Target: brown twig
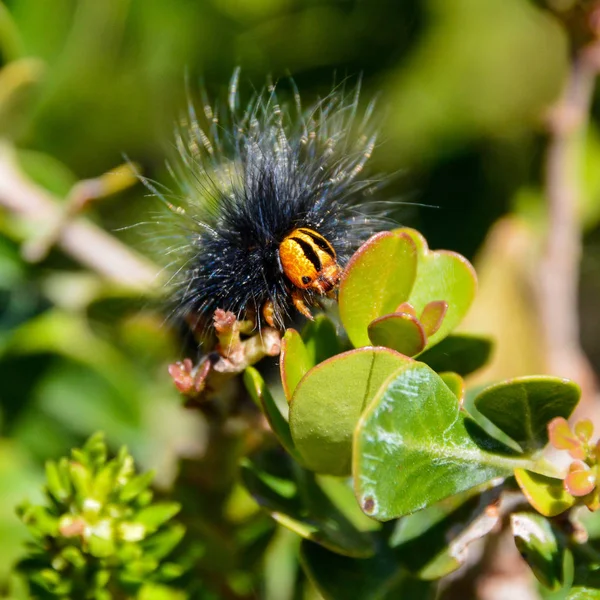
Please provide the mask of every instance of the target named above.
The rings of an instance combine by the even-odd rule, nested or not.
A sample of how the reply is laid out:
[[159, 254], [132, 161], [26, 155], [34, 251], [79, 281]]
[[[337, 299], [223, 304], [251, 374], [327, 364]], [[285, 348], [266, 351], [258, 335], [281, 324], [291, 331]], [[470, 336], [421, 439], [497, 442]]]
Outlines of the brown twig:
[[[158, 275], [159, 269], [152, 263], [135, 254], [132, 250], [107, 233], [80, 216], [66, 223], [61, 228], [56, 244], [67, 254], [79, 262], [113, 282], [126, 287], [145, 290], [155, 287], [160, 283]], [[0, 205], [31, 223], [37, 223], [42, 228], [52, 227], [61, 221], [60, 200], [47, 191], [33, 183], [22, 173], [18, 165], [13, 148], [7, 143], [0, 143]]]
[[576, 380], [582, 386], [582, 401], [578, 409], [579, 416], [585, 415], [600, 426], [600, 416], [597, 411], [596, 400], [598, 392], [596, 377], [580, 345], [579, 336], [578, 286], [581, 251], [581, 229], [578, 217], [578, 201], [580, 190], [581, 165], [592, 97], [597, 76], [600, 70], [600, 43], [596, 42], [576, 52], [564, 91], [557, 105], [551, 112], [549, 122], [550, 136], [546, 160], [545, 186], [548, 205], [548, 232], [539, 270], [538, 306], [544, 336], [548, 368], [550, 372]]

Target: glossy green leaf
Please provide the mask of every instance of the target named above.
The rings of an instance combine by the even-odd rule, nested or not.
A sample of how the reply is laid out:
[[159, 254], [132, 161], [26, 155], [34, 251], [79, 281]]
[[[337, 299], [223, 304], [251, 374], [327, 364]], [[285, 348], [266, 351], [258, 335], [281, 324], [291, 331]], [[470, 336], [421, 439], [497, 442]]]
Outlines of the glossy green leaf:
[[318, 485], [312, 472], [303, 469], [287, 457], [271, 452], [244, 459], [241, 464], [241, 478], [247, 490], [262, 507], [269, 512], [276, 521], [303, 537], [344, 555], [366, 557], [372, 555], [374, 551], [373, 541], [370, 534], [357, 530], [350, 522], [335, 506]]
[[471, 305], [477, 289], [477, 276], [470, 262], [458, 253], [444, 250], [438, 251], [429, 250], [426, 241], [422, 235], [414, 229], [404, 228], [395, 230], [396, 233], [408, 235], [418, 248], [418, 266], [416, 279], [408, 300], [415, 308], [419, 315], [429, 303], [435, 301], [444, 301], [449, 305], [439, 329], [429, 337], [428, 345], [433, 345], [444, 338], [461, 322]]
[[411, 359], [389, 349], [368, 347], [350, 351], [332, 358], [316, 366], [304, 377], [296, 389], [290, 407], [290, 423], [292, 438], [305, 466], [318, 472], [346, 476], [351, 470], [352, 437], [355, 426], [362, 412], [386, 378], [404, 364], [411, 363]]
[[307, 575], [325, 600], [395, 600], [402, 598], [413, 600], [428, 600], [435, 596], [435, 587], [429, 583], [415, 579], [402, 567], [394, 553], [385, 548], [380, 548], [378, 554], [371, 558], [363, 559], [351, 558], [330, 552], [326, 549], [303, 540], [301, 547], [301, 563]]
[[517, 548], [522, 557], [526, 560], [536, 577], [543, 585], [552, 590], [557, 590], [562, 586], [563, 578], [563, 551], [551, 524], [546, 518], [538, 514], [521, 512], [512, 514], [510, 518], [512, 531]]
[[576, 406], [580, 396], [580, 388], [571, 381], [561, 378], [546, 376], [533, 376], [510, 380], [493, 385], [480, 392], [475, 399], [474, 404], [477, 410], [518, 444], [526, 455], [541, 449], [548, 443], [547, 425], [555, 417], [568, 418]]
[[246, 388], [255, 401], [261, 406], [271, 428], [281, 444], [293, 457], [298, 458], [298, 454], [291, 436], [290, 427], [288, 423], [277, 406], [264, 380], [258, 371], [252, 367], [248, 367], [245, 371], [243, 377]]
[[492, 341], [488, 338], [465, 334], [452, 334], [435, 345], [428, 348], [419, 356], [419, 361], [426, 363], [437, 372], [450, 371], [457, 373], [463, 377], [468, 375], [485, 365], [489, 359], [493, 346]]
[[435, 372], [426, 365], [416, 362], [405, 366], [392, 375], [363, 414], [356, 428], [353, 452], [353, 470], [357, 499], [365, 512], [376, 519], [385, 521], [416, 511], [438, 501], [496, 478], [510, 475], [515, 467], [529, 465], [529, 461], [516, 460], [512, 451], [491, 438], [473, 421], [460, 410], [458, 399]]
[[417, 318], [407, 313], [391, 313], [378, 318], [371, 322], [368, 327], [368, 335], [373, 345], [390, 348], [407, 356], [414, 356], [423, 350], [428, 340], [421, 324]]
[[383, 232], [375, 235], [358, 249], [350, 261], [343, 275], [339, 290], [339, 307], [340, 317], [349, 338], [355, 347], [370, 345], [367, 328], [372, 321], [386, 314], [394, 313], [399, 305], [407, 300], [414, 283], [417, 269], [417, 254], [415, 244], [407, 234]]
[[324, 314], [315, 315], [314, 321], [308, 321], [301, 333], [306, 349], [311, 366], [318, 364], [340, 353], [341, 349], [340, 342], [336, 329], [336, 325]]
[[572, 507], [575, 503], [576, 499], [566, 491], [562, 479], [548, 477], [544, 475], [519, 468], [515, 470], [515, 477], [518, 484], [531, 506], [544, 516], [549, 517], [555, 516], [562, 513]]
[[280, 373], [285, 396], [289, 403], [297, 385], [304, 375], [316, 364], [311, 358], [301, 336], [295, 329], [288, 328], [282, 340], [280, 358]]

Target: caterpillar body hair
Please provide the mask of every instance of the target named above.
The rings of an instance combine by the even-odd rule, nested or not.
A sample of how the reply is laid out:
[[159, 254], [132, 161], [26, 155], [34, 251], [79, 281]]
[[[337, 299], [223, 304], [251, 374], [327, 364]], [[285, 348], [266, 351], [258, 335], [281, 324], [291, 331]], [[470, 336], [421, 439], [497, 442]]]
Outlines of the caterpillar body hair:
[[203, 110], [197, 115], [191, 103], [176, 132], [177, 160], [171, 169], [179, 188], [176, 201], [154, 189], [170, 207], [176, 229], [174, 246], [169, 251], [174, 267], [170, 283], [174, 315], [196, 327], [209, 327], [216, 309], [234, 312], [238, 319], [253, 318], [258, 327], [269, 325], [282, 330], [296, 309], [311, 319], [310, 307], [318, 305], [325, 296], [334, 297], [343, 267], [359, 245], [387, 222], [371, 197], [382, 178], [368, 178], [365, 167], [376, 144], [376, 130], [372, 123], [373, 104], [359, 113], [358, 85], [349, 94], [340, 85], [327, 96], [303, 110], [296, 87], [290, 81], [291, 103], [280, 103], [281, 85], [269, 85], [255, 94], [244, 108], [240, 108], [239, 73], [236, 69], [230, 85], [227, 105], [222, 111], [203, 97]]

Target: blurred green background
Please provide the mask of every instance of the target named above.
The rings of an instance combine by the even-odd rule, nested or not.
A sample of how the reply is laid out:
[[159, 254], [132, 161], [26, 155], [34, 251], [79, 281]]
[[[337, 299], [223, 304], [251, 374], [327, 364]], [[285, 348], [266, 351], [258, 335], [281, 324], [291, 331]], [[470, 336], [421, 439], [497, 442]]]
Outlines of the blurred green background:
[[[16, 145], [20, 167], [33, 181], [63, 199], [78, 180], [99, 176], [130, 158], [153, 180], [173, 185], [164, 163], [172, 151], [172, 128], [185, 103], [185, 73], [196, 90], [202, 81], [212, 95], [225, 92], [234, 67], [242, 66], [242, 91], [261, 86], [269, 74], [276, 78], [291, 72], [306, 103], [329, 91], [335, 77], [363, 75], [364, 101], [377, 94], [383, 136], [373, 159], [375, 171], [398, 172], [385, 195], [400, 202], [396, 217], [401, 223], [421, 229], [434, 248], [449, 247], [473, 259], [496, 220], [511, 212], [518, 215], [535, 230], [543, 225], [543, 204], [540, 193], [544, 142], [543, 116], [560, 91], [568, 59], [566, 38], [554, 18], [528, 0], [12, 0], [0, 6], [0, 49], [4, 66], [28, 59], [25, 80], [13, 95], [8, 77], [0, 78], [0, 143]], [[167, 375], [166, 364], [181, 357], [181, 344], [143, 293], [119, 289], [56, 250], [36, 265], [22, 259], [21, 244], [36, 234], [36, 226], [0, 206], [0, 583], [17, 555], [26, 532], [14, 515], [14, 505], [25, 497], [35, 497], [45, 459], [61, 456], [95, 430], [104, 430], [113, 448], [125, 442], [143, 467], [157, 469], [159, 483], [167, 487], [174, 478], [178, 459], [202, 451], [203, 424], [199, 417], [184, 411]], [[581, 212], [586, 232], [581, 296], [584, 343], [596, 368], [600, 369], [600, 320], [596, 301], [600, 287], [600, 137], [596, 132], [599, 103], [589, 135]], [[145, 232], [131, 226], [151, 219], [158, 205], [140, 184], [92, 205], [86, 217], [143, 254], [151, 246]]]

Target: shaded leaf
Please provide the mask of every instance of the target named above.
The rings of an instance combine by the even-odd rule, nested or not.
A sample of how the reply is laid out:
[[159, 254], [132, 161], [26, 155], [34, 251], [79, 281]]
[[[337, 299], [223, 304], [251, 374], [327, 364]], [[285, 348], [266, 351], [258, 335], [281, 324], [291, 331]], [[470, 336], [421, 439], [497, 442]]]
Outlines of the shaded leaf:
[[313, 366], [322, 362], [340, 353], [341, 349], [338, 335], [335, 324], [324, 314], [320, 314], [315, 317], [314, 321], [309, 321], [303, 329], [301, 334], [304, 341], [310, 364]]
[[250, 458], [244, 459], [241, 464], [241, 478], [248, 491], [261, 506], [268, 511], [275, 520], [304, 538], [312, 540], [338, 553], [351, 556], [371, 556], [374, 551], [373, 541], [369, 534], [358, 531], [333, 504], [315, 481], [314, 474], [301, 468], [287, 457], [274, 453], [263, 453]]
[[390, 542], [396, 554], [410, 571], [421, 579], [430, 580], [438, 579], [456, 570], [467, 560], [469, 544], [487, 535], [497, 524], [500, 518], [498, 510], [492, 505], [498, 502], [502, 487], [497, 487], [491, 490], [473, 489], [456, 495], [425, 509], [399, 519]]
[[245, 386], [249, 393], [262, 408], [271, 428], [281, 444], [287, 451], [291, 455], [298, 458], [298, 454], [291, 436], [290, 427], [288, 423], [281, 413], [268, 389], [267, 385], [258, 371], [252, 367], [248, 367], [245, 371], [243, 377]]
[[522, 556], [527, 562], [535, 575], [540, 582], [551, 590], [557, 590], [562, 586], [563, 578], [563, 550], [549, 521], [541, 515], [521, 512], [512, 514], [510, 518], [511, 526], [517, 548]]
[[526, 455], [541, 449], [548, 443], [548, 423], [555, 417], [568, 418], [577, 404], [580, 396], [580, 388], [571, 381], [562, 378], [546, 376], [532, 376], [505, 381], [486, 388], [477, 395], [474, 402], [476, 409], [518, 444]]
[[489, 358], [493, 345], [489, 338], [465, 334], [452, 334], [437, 344], [426, 349], [419, 357], [419, 361], [427, 364], [437, 372], [450, 371], [457, 373], [463, 377], [468, 375], [485, 365]]
[[402, 598], [413, 600], [426, 600], [433, 598], [435, 589], [430, 583], [417, 580], [406, 571], [393, 553], [386, 548], [380, 548], [378, 553], [372, 558], [358, 559], [341, 556], [304, 540], [301, 546], [301, 562], [308, 577], [326, 600], [391, 600]]

